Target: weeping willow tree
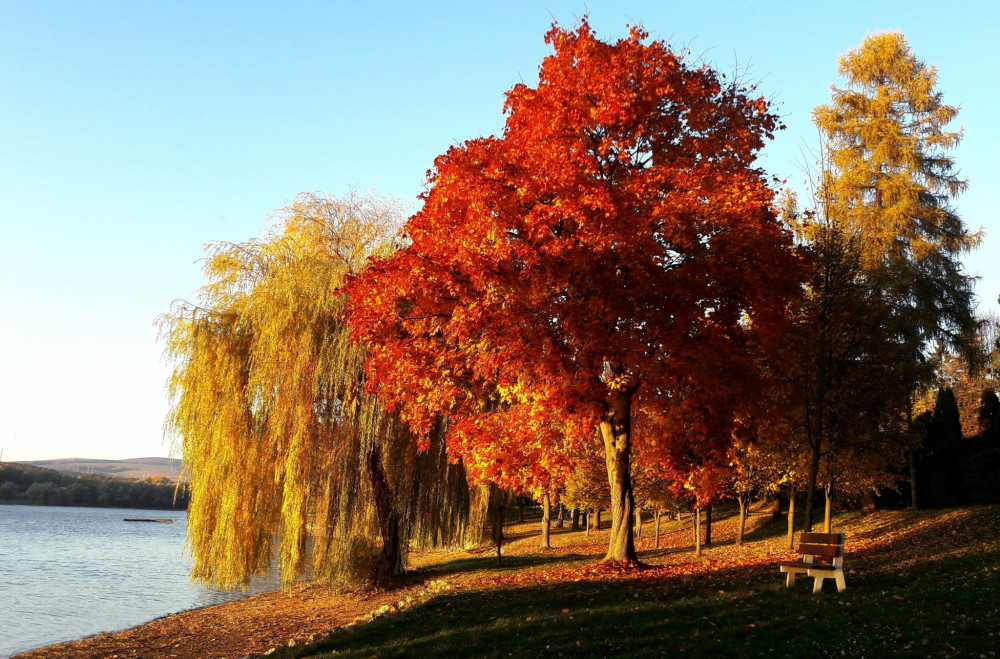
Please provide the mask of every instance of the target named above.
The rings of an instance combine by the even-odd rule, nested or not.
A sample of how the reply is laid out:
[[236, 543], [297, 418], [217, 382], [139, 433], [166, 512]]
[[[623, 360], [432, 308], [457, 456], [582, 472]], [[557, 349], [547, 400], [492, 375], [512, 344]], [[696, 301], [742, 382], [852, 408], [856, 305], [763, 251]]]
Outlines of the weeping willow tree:
[[345, 581], [380, 581], [402, 572], [409, 543], [461, 543], [483, 525], [469, 511], [485, 514], [486, 494], [470, 490], [463, 466], [449, 463], [440, 431], [434, 434], [428, 448], [422, 451], [403, 425], [363, 389], [364, 349], [349, 340], [342, 289], [348, 278], [364, 267], [367, 257], [392, 251], [403, 213], [395, 203], [369, 196], [329, 197], [303, 193], [276, 217], [272, 230], [259, 240], [208, 245], [204, 269], [208, 282], [199, 292], [198, 304], [178, 302], [160, 319], [166, 357], [175, 365], [169, 383], [170, 409], [164, 429], [181, 448], [191, 487], [188, 544], [194, 559], [193, 577], [220, 587], [246, 586], [253, 576], [269, 573], [276, 559], [285, 584], [304, 576]]

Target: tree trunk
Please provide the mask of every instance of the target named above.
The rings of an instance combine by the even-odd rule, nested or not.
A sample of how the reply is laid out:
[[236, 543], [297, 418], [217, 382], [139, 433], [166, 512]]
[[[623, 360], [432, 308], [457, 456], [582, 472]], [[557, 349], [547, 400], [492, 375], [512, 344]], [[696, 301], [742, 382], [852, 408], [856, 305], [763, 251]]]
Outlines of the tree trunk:
[[909, 454], [910, 487], [911, 499], [911, 508], [914, 512], [918, 510], [917, 489], [917, 474], [915, 450], [911, 450]]
[[502, 567], [502, 557], [501, 552], [504, 535], [503, 531], [504, 527], [504, 518], [505, 506], [499, 506], [497, 515], [496, 526], [494, 532], [494, 540], [496, 545], [497, 561], [497, 567]]
[[705, 513], [706, 519], [705, 538], [704, 545], [707, 547], [711, 545], [712, 541], [712, 520], [713, 506], [707, 505]]
[[518, 503], [519, 522], [524, 523], [524, 508], [523, 499], [519, 496]]
[[609, 535], [608, 549], [604, 561], [610, 561], [638, 564], [638, 558], [635, 546], [632, 523], [634, 504], [630, 470], [631, 438], [630, 434], [631, 418], [631, 394], [623, 391], [616, 391], [600, 424], [600, 428], [605, 447], [605, 456], [611, 494], [611, 505], [612, 523]]
[[592, 509], [588, 508], [585, 512], [585, 516], [586, 534], [589, 538], [591, 531], [591, 525]]
[[561, 502], [557, 506], [558, 511], [557, 522], [556, 527], [561, 529], [564, 525], [565, 515], [565, 509]]
[[382, 542], [382, 546], [378, 565], [373, 576], [376, 582], [384, 582], [390, 578], [402, 574], [404, 570], [400, 530], [400, 518], [394, 504], [392, 490], [384, 469], [379, 448], [374, 448], [368, 455], [368, 471], [372, 487], [373, 501]]
[[701, 511], [698, 507], [694, 509], [692, 516], [695, 550], [695, 557], [701, 557]]
[[601, 515], [602, 511], [599, 507], [595, 512], [594, 527], [593, 525], [594, 530], [599, 531], [601, 530], [602, 521], [601, 520]]
[[806, 492], [806, 500], [804, 530], [808, 532], [812, 531], [814, 508], [814, 494], [817, 483], [818, 471], [820, 460], [820, 446], [814, 443], [810, 448], [811, 453], [810, 458], [810, 462]]
[[825, 400], [827, 384], [826, 378], [827, 370], [827, 335], [829, 328], [829, 320], [825, 306], [820, 308], [818, 338], [816, 392], [815, 405], [815, 430], [809, 420], [810, 407], [808, 397], [805, 405], [807, 434], [810, 450], [810, 460], [806, 492], [806, 502], [804, 528], [806, 532], [811, 532], [814, 518], [814, 501], [823, 442], [825, 418]]
[[825, 533], [831, 533], [832, 525], [831, 515], [832, 507], [833, 487], [832, 483], [824, 487], [825, 499], [824, 523]]
[[862, 510], [867, 514], [875, 513], [876, 508], [876, 503], [875, 498], [876, 492], [873, 490], [866, 490], [863, 495], [862, 504]]
[[737, 497], [737, 499], [739, 506], [739, 513], [738, 530], [736, 544], [739, 546], [743, 545], [746, 525], [748, 502], [748, 495], [742, 494]]
[[655, 521], [656, 525], [655, 536], [655, 548], [658, 549], [660, 548], [660, 538], [661, 518], [661, 514], [658, 508], [655, 513]]
[[795, 501], [797, 493], [797, 487], [790, 486], [787, 530], [787, 544], [790, 551], [794, 546], [794, 527], [795, 505]]
[[542, 506], [542, 518], [541, 527], [542, 531], [541, 546], [544, 549], [551, 549], [550, 538], [550, 525], [551, 521], [550, 512], [550, 496], [548, 492], [543, 495]]
[[580, 524], [580, 510], [578, 507], [574, 507], [572, 511], [571, 524], [572, 524], [571, 529], [573, 531], [579, 530]]
[[781, 515], [781, 498], [779, 493], [775, 492], [776, 493], [771, 493], [766, 496], [766, 500], [769, 506], [772, 521], [776, 521], [780, 519]]
[[642, 512], [640, 507], [636, 507], [635, 514], [635, 538], [642, 538], [642, 526], [643, 528]]

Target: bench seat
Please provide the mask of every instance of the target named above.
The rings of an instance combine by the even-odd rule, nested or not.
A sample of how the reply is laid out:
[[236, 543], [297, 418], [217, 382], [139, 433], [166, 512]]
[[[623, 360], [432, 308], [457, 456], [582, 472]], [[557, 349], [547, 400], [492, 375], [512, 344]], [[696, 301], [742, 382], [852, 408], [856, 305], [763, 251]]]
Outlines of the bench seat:
[[819, 533], [802, 533], [798, 552], [802, 555], [803, 561], [786, 561], [778, 563], [781, 573], [786, 573], [786, 587], [794, 585], [796, 574], [804, 574], [814, 579], [813, 593], [821, 592], [823, 580], [830, 578], [834, 579], [839, 592], [845, 592], [846, 586], [843, 569], [844, 543], [844, 535], [840, 533], [823, 534]]

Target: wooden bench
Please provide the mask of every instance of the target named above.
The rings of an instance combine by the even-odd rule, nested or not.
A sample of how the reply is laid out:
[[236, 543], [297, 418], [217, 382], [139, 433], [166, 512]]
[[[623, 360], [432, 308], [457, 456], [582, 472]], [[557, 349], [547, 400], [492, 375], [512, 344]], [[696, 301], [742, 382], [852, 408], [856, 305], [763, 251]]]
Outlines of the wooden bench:
[[797, 574], [805, 574], [814, 579], [813, 593], [820, 593], [824, 579], [831, 578], [835, 580], [839, 593], [847, 590], [843, 569], [844, 545], [844, 533], [811, 533], [805, 532], [801, 534], [798, 551], [802, 556], [802, 562], [780, 562], [780, 571], [787, 574], [786, 581], [787, 588], [793, 586]]

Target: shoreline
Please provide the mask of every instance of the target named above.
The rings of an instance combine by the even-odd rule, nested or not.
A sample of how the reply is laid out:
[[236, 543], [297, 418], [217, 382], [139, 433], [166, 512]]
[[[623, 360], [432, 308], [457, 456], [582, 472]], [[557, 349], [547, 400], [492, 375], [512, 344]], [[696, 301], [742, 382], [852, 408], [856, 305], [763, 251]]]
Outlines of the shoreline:
[[166, 615], [137, 626], [46, 646], [12, 655], [12, 659], [102, 659], [113, 655], [121, 659], [160, 659], [193, 657], [237, 659], [249, 655], [261, 655], [275, 648], [318, 641], [353, 625], [411, 605], [425, 598], [436, 582], [404, 586], [390, 591], [346, 591], [318, 583], [299, 585], [287, 589], [256, 594], [234, 601], [197, 608]]
[[[651, 569], [623, 571], [600, 562], [609, 537], [607, 529], [596, 531], [553, 529], [551, 549], [540, 549], [537, 519], [512, 524], [503, 556], [520, 558], [497, 568], [490, 546], [464, 550], [429, 550], [412, 553], [412, 568], [393, 590], [347, 590], [314, 582], [169, 615], [126, 630], [46, 647], [17, 655], [18, 659], [195, 658], [240, 659], [265, 655], [272, 649], [321, 641], [358, 630], [358, 648], [384, 643], [359, 628], [367, 622], [414, 607], [422, 607], [429, 616], [447, 613], [442, 624], [452, 624], [468, 601], [484, 602], [477, 625], [493, 626], [498, 614], [514, 635], [525, 619], [520, 613], [496, 612], [491, 591], [509, 591], [497, 600], [517, 604], [520, 590], [548, 591], [567, 583], [604, 590], [638, 584], [659, 583], [663, 594], [676, 589], [675, 604], [687, 603], [692, 593], [705, 592], [705, 580], [719, 579], [718, 605], [732, 606], [731, 589], [750, 588], [743, 593], [748, 598], [761, 588], [786, 593], [776, 565], [789, 555], [782, 523], [772, 522], [770, 513], [756, 507], [748, 525], [750, 532], [763, 534], [742, 547], [734, 544], [737, 516], [733, 510], [715, 521], [725, 539], [706, 548], [704, 557], [694, 557], [691, 530], [684, 521], [671, 521], [658, 542], [648, 533], [636, 541]], [[838, 513], [836, 526], [850, 537], [851, 570], [879, 585], [871, 595], [898, 608], [901, 597], [886, 598], [897, 577], [908, 571], [924, 580], [922, 588], [933, 590], [933, 581], [941, 572], [929, 570], [936, 563], [946, 571], [950, 560], [969, 565], [969, 559], [996, 553], [1000, 527], [1000, 505], [916, 512], [892, 511]], [[417, 632], [419, 639], [400, 638], [406, 648], [429, 648], [439, 630], [432, 628]], [[532, 654], [543, 654], [550, 636], [535, 634]], [[993, 585], [978, 581], [977, 607], [987, 600]], [[900, 608], [898, 620], [916, 633], [921, 628]], [[660, 615], [671, 610], [656, 596], [650, 605]], [[554, 612], [566, 606], [564, 600], [547, 598]], [[961, 617], [975, 621], [975, 608], [965, 608]], [[607, 647], [598, 643], [589, 654], [607, 654]], [[331, 645], [350, 646], [352, 641], [345, 638]], [[954, 637], [939, 635], [944, 648]], [[798, 624], [793, 617], [782, 618], [790, 627]], [[697, 631], [685, 639], [697, 645]], [[566, 645], [568, 657], [580, 646]], [[834, 607], [838, 599], [821, 599]], [[970, 648], [980, 648], [967, 637]], [[858, 592], [860, 581], [848, 593]], [[785, 633], [773, 637], [784, 642]]]

